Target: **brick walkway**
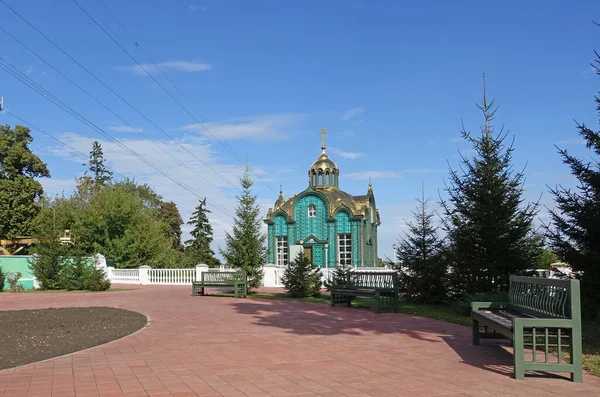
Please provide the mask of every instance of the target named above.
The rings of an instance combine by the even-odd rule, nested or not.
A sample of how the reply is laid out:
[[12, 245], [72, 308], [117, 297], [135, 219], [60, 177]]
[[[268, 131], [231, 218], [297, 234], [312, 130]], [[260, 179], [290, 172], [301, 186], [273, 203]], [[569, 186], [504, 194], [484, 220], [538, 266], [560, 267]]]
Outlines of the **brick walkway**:
[[132, 309], [148, 314], [153, 322], [141, 332], [116, 342], [71, 355], [0, 372], [0, 396], [104, 396], [400, 396], [600, 396], [600, 380], [586, 373], [583, 384], [575, 384], [560, 377], [528, 376], [523, 382], [512, 379], [510, 352], [498, 346], [470, 346], [470, 328], [402, 314], [375, 314], [362, 310], [330, 307], [322, 304], [209, 297], [191, 297], [189, 287], [149, 286], [137, 290], [107, 293], [49, 294], [0, 294], [0, 310], [52, 307], [87, 306], [112, 306]]

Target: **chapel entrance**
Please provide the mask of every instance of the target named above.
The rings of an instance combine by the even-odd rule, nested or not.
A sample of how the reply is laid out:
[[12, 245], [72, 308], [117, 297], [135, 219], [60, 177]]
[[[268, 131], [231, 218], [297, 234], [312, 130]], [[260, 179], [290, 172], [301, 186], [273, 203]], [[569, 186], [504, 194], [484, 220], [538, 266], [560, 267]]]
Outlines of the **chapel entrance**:
[[312, 265], [313, 257], [312, 247], [304, 247], [304, 257], [309, 259], [309, 260]]

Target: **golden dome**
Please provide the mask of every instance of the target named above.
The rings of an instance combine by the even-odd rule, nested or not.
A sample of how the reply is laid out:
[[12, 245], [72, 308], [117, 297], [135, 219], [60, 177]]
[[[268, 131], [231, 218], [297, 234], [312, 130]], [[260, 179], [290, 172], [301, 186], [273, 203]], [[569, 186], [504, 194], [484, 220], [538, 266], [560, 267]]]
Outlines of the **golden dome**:
[[328, 170], [332, 172], [334, 171], [338, 171], [338, 167], [328, 156], [323, 148], [322, 153], [315, 162], [311, 165], [310, 170], [314, 170], [315, 172]]

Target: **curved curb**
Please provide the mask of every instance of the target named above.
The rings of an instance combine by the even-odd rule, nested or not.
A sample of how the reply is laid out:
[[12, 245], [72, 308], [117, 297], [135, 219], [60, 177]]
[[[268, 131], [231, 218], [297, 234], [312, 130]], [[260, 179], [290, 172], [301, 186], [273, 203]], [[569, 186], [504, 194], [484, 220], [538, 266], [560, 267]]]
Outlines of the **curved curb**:
[[[6, 371], [10, 371], [18, 369], [26, 366], [35, 364], [42, 363], [60, 358], [66, 357], [101, 347], [111, 344], [115, 343], [129, 337], [137, 334], [141, 332], [151, 325], [152, 321], [151, 317], [147, 314], [143, 312], [136, 311], [131, 309], [112, 306], [89, 306], [89, 308], [94, 307], [105, 307], [117, 309], [124, 310], [144, 315], [147, 321], [145, 325], [139, 329], [129, 334], [108, 342], [94, 346], [57, 356], [45, 359], [40, 361], [36, 361], [28, 363], [13, 367], [0, 370], [0, 374]], [[52, 307], [47, 308], [37, 309], [30, 309], [33, 310], [38, 310], [51, 309]], [[61, 307], [61, 309], [70, 308], [80, 308], [78, 307]]]

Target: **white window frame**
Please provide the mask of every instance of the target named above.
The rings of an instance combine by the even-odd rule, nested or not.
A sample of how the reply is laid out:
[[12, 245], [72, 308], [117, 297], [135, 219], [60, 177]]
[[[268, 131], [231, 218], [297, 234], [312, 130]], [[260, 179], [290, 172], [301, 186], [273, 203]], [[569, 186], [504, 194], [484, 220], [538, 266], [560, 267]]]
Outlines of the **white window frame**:
[[339, 266], [352, 266], [352, 237], [351, 233], [338, 233], [338, 250], [337, 261]]
[[310, 218], [315, 218], [317, 213], [316, 205], [312, 204], [310, 204], [307, 209], [307, 216]]
[[288, 236], [276, 236], [276, 257], [277, 261], [276, 266], [287, 266], [289, 263], [289, 251]]

